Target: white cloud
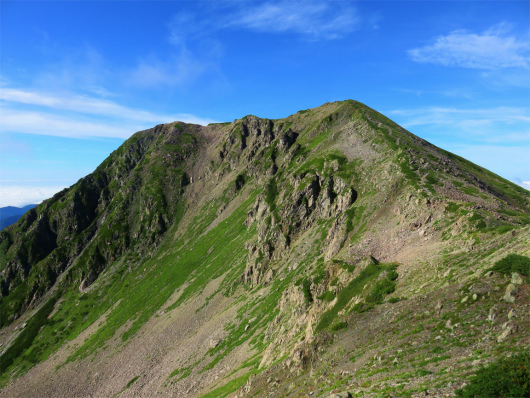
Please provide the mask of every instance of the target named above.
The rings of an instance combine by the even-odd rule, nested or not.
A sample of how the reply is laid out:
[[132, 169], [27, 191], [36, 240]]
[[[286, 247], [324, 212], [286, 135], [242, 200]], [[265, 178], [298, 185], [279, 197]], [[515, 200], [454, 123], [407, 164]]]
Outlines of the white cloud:
[[[0, 100], [7, 102], [0, 107], [0, 127], [2, 131], [15, 132], [81, 138], [94, 136], [99, 137], [112, 137], [127, 138], [137, 131], [152, 127], [156, 124], [168, 123], [176, 120], [204, 125], [214, 121], [188, 114], [171, 114], [163, 115], [126, 107], [111, 101], [98, 98], [71, 94], [52, 94], [12, 88], [0, 88]], [[32, 108], [27, 109], [19, 104]]]
[[[144, 88], [164, 88], [178, 86], [188, 86], [199, 79], [212, 74], [217, 80], [224, 80], [218, 64], [223, 52], [221, 43], [215, 39], [203, 39], [207, 34], [219, 29], [219, 21], [210, 18], [206, 15], [201, 15], [201, 19], [196, 18], [194, 14], [180, 13], [173, 17], [167, 26], [169, 31], [168, 41], [174, 48], [162, 57], [153, 55], [140, 57], [136, 65], [125, 72], [124, 76], [126, 84]], [[189, 45], [193, 41], [193, 46]]]
[[407, 128], [418, 126], [427, 126], [444, 127], [447, 135], [466, 135], [485, 142], [492, 142], [515, 143], [530, 140], [530, 118], [528, 109], [513, 107], [501, 107], [482, 109], [462, 109], [438, 107], [430, 107], [417, 109], [393, 110], [386, 113], [397, 118], [399, 124]]
[[122, 106], [114, 102], [104, 99], [73, 94], [60, 95], [9, 88], [0, 88], [0, 100], [25, 104], [45, 107], [57, 110], [63, 110], [96, 115], [117, 117], [125, 119], [142, 121], [152, 123], [160, 123], [164, 121], [171, 121], [172, 116], [166, 115], [158, 115], [148, 112]]
[[141, 59], [135, 67], [127, 73], [126, 82], [135, 86], [142, 87], [164, 87], [190, 84], [202, 75], [208, 68], [208, 64], [199, 60], [191, 53], [185, 49], [180, 49], [178, 55], [174, 54], [168, 60], [152, 59]]
[[231, 19], [227, 22], [227, 26], [236, 26], [258, 31], [276, 33], [292, 32], [303, 35], [312, 39], [334, 39], [342, 37], [358, 28], [360, 20], [355, 9], [349, 4], [345, 2], [301, 1], [278, 1], [274, 2], [268, 2], [256, 5], [245, 5], [239, 13], [235, 13]]
[[143, 128], [130, 126], [128, 127], [114, 123], [107, 123], [83, 120], [78, 117], [72, 117], [57, 115], [49, 112], [27, 111], [3, 108], [0, 111], [1, 122], [0, 126], [2, 131], [9, 132], [35, 134], [75, 138], [98, 137], [111, 137], [128, 138], [135, 132]]
[[479, 34], [463, 30], [453, 31], [447, 35], [437, 37], [433, 44], [409, 50], [408, 53], [414, 61], [419, 62], [478, 69], [497, 69], [511, 67], [526, 67], [530, 66], [529, 51], [529, 44], [527, 40], [521, 40], [513, 36], [508, 36], [506, 26], [501, 23]]
[[20, 207], [29, 204], [36, 204], [40, 203], [44, 200], [52, 197], [56, 193], [67, 187], [66, 185], [46, 186], [39, 187], [31, 186], [6, 186], [0, 182], [0, 207], [11, 206]]

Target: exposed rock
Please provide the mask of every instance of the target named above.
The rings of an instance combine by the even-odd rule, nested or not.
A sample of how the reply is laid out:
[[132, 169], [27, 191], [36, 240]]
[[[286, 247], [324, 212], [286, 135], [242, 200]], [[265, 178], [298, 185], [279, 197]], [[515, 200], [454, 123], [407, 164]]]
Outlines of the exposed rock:
[[518, 285], [524, 284], [523, 283], [523, 281], [520, 275], [516, 272], [514, 272], [513, 274], [512, 272], [511, 283], [511, 284]]
[[210, 348], [214, 348], [218, 346], [222, 343], [222, 339], [218, 338], [214, 338], [216, 339], [211, 339], [209, 345]]
[[502, 342], [506, 340], [508, 336], [517, 331], [517, 325], [510, 321], [503, 323], [502, 328], [503, 332], [497, 337], [497, 342]]
[[514, 296], [517, 292], [518, 290], [516, 286], [514, 284], [510, 283], [507, 287], [504, 295], [503, 298], [506, 302], [512, 303], [515, 302], [515, 298]]
[[333, 393], [329, 395], [329, 398], [353, 398], [353, 396], [348, 392], [342, 392], [340, 393]]

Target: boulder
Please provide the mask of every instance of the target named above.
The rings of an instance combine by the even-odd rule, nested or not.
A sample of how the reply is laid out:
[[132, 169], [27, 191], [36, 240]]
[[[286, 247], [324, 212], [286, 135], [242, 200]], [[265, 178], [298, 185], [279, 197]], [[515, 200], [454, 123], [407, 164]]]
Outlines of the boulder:
[[511, 303], [515, 302], [515, 298], [514, 296], [517, 292], [518, 289], [517, 288], [513, 283], [510, 283], [507, 287], [503, 299], [507, 302]]
[[516, 272], [514, 272], [513, 274], [512, 272], [511, 284], [518, 285], [520, 285], [524, 282], [523, 281], [520, 275]]

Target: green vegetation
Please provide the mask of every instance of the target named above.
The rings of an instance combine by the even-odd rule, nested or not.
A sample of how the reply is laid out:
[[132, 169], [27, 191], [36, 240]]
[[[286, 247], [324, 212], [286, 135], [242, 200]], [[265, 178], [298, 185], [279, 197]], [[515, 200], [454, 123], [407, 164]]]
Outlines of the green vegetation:
[[266, 187], [265, 192], [266, 192], [265, 201], [268, 204], [272, 212], [276, 207], [276, 199], [278, 195], [278, 190], [276, 181], [273, 177], [269, 182]]
[[333, 324], [330, 329], [333, 331], [339, 331], [337, 330], [347, 329], [348, 325], [347, 322], [343, 321], [341, 322], [337, 322], [333, 323]]
[[330, 291], [327, 291], [322, 294], [318, 296], [317, 295], [317, 299], [322, 300], [326, 302], [330, 302], [334, 300], [335, 299], [335, 295], [334, 293]]
[[19, 334], [14, 341], [0, 357], [0, 362], [2, 365], [2, 374], [16, 361], [25, 363], [27, 369], [28, 363], [32, 365], [41, 361], [42, 348], [36, 347], [32, 347], [33, 342], [39, 333], [40, 329], [49, 323], [48, 316], [52, 311], [57, 300], [56, 295], [45, 303], [28, 321], [26, 326]]
[[[353, 297], [361, 293], [366, 283], [376, 278], [382, 271], [395, 269], [396, 265], [385, 266], [381, 264], [372, 263], [362, 270], [359, 275], [350, 282], [345, 288], [341, 290], [337, 296], [337, 302], [333, 307], [322, 315], [321, 319], [316, 328], [315, 331], [321, 331], [329, 327], [336, 318], [339, 312], [346, 307]], [[382, 291], [388, 290], [388, 287], [381, 286], [377, 288], [374, 294], [374, 297]]]
[[446, 207], [446, 211], [453, 213], [457, 212], [460, 208], [461, 207], [457, 204], [453, 202], [448, 202], [448, 205]]
[[509, 398], [530, 397], [530, 353], [527, 351], [517, 355], [499, 360], [479, 369], [476, 374], [464, 388], [456, 391], [456, 396], [462, 398], [496, 397], [503, 398]]
[[366, 303], [374, 303], [378, 304], [382, 303], [385, 296], [395, 291], [395, 282], [389, 279], [385, 278], [385, 279], [379, 281], [375, 284], [370, 293], [366, 299]]
[[495, 263], [491, 270], [504, 274], [509, 275], [514, 272], [518, 272], [518, 273], [527, 277], [530, 277], [530, 258], [521, 255], [515, 254], [510, 254]]
[[213, 391], [201, 396], [200, 398], [224, 398], [231, 393], [235, 391], [248, 381], [248, 380], [253, 373], [248, 373], [248, 374], [241, 376], [230, 381], [226, 384], [213, 390]]
[[139, 378], [141, 376], [137, 376], [135, 377], [128, 382], [125, 388], [126, 389], [130, 388]]
[[346, 211], [347, 220], [346, 221], [346, 233], [350, 233], [354, 228], [353, 220], [355, 215], [355, 207], [352, 207], [347, 210]]
[[311, 287], [311, 281], [307, 278], [303, 280], [302, 285], [302, 290], [304, 294], [304, 298], [307, 304], [308, 304], [314, 301], [313, 300], [312, 294], [310, 289]]
[[191, 365], [186, 367], [176, 369], [172, 372], [171, 373], [168, 378], [172, 378], [178, 375], [179, 376], [178, 380], [181, 380], [189, 376], [194, 368], [200, 361], [197, 361]]

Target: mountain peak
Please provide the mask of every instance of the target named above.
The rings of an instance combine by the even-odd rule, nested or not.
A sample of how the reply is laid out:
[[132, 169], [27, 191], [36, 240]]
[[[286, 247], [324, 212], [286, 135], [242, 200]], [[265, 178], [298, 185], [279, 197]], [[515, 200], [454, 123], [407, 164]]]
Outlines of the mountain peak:
[[[360, 102], [348, 100], [300, 111], [283, 119], [265, 119], [249, 115], [231, 122], [204, 126], [174, 122], [136, 133], [104, 161], [94, 172], [26, 214], [18, 223], [0, 232], [0, 255], [3, 337], [4, 391], [8, 396], [26, 396], [37, 388], [50, 396], [85, 395], [112, 396], [126, 390], [140, 396], [213, 396], [280, 393], [293, 396], [317, 391], [321, 395], [335, 389], [337, 379], [350, 390], [366, 393], [365, 377], [380, 391], [392, 377], [441, 384], [447, 375], [459, 383], [464, 379], [455, 364], [474, 360], [472, 346], [491, 353], [497, 341], [507, 341], [516, 351], [524, 344], [523, 319], [508, 318], [509, 311], [521, 314], [529, 289], [509, 290], [500, 273], [487, 278], [481, 275], [507, 253], [528, 253], [530, 193], [478, 166], [426, 142]], [[487, 322], [490, 312], [510, 326], [506, 336], [474, 327], [474, 322]], [[447, 355], [434, 350], [439, 340]], [[30, 369], [36, 362], [43, 362], [41, 370]], [[527, 274], [515, 279], [526, 285]], [[98, 378], [83, 376], [97, 370]], [[25, 323], [27, 332], [16, 332]]]

